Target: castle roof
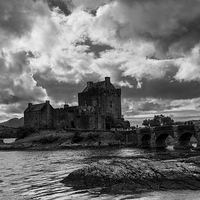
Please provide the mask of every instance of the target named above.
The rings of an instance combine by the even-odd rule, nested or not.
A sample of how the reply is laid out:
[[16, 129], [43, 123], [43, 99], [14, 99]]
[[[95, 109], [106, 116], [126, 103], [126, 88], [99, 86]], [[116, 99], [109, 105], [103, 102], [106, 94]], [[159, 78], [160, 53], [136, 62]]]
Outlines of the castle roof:
[[40, 111], [42, 108], [43, 110], [43, 108], [46, 104], [47, 103], [42, 103], [40, 104], [33, 104], [26, 109], [25, 112], [34, 111]]
[[91, 85], [87, 85], [87, 87], [82, 91], [85, 92], [86, 92], [93, 88], [105, 88], [105, 81], [101, 81], [101, 82], [92, 83]]
[[97, 83], [89, 82], [88, 82], [87, 86], [83, 91], [83, 92], [87, 92], [92, 89], [100, 88], [107, 89], [107, 88], [112, 89], [116, 89], [110, 81], [108, 81], [105, 79], [104, 81], [96, 82]]

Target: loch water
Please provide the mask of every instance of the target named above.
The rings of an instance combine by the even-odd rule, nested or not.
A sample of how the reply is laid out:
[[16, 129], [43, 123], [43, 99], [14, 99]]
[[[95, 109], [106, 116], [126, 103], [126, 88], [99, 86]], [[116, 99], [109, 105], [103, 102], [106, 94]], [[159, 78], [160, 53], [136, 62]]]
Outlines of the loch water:
[[138, 194], [127, 195], [123, 194], [118, 195], [114, 194], [102, 194], [100, 188], [85, 190], [75, 190], [60, 183], [61, 180], [74, 170], [101, 159], [110, 159], [116, 157], [125, 157], [133, 159], [142, 156], [157, 156], [161, 159], [172, 154], [181, 155], [187, 155], [192, 152], [186, 151], [175, 151], [170, 147], [162, 151], [149, 150], [134, 148], [110, 148], [88, 149], [54, 151], [0, 151], [0, 199], [3, 200], [66, 200], [71, 199], [86, 200], [90, 199], [92, 200], [119, 199], [124, 200], [126, 199], [143, 200], [200, 200], [200, 191], [192, 191], [188, 190], [182, 191], [162, 191]]

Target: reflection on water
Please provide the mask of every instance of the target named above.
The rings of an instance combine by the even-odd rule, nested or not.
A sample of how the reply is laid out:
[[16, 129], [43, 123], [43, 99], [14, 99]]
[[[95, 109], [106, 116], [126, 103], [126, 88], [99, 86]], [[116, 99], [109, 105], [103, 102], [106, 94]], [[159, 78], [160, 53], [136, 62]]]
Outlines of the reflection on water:
[[192, 199], [194, 200], [199, 199], [200, 192], [186, 191], [176, 192], [178, 191], [164, 192], [159, 192], [131, 195], [114, 195], [116, 196], [101, 194], [99, 188], [88, 190], [80, 190], [76, 191], [71, 188], [64, 186], [60, 181], [72, 171], [85, 165], [103, 158], [124, 157], [128, 157], [132, 158], [144, 155], [150, 156], [155, 154], [159, 156], [164, 152], [169, 154], [172, 152], [172, 148], [168, 146], [168, 149], [160, 152], [134, 148], [114, 149], [94, 149], [55, 151], [10, 151], [12, 152], [4, 151], [0, 151], [0, 199], [12, 199], [19, 200], [23, 199], [42, 200], [55, 200], [78, 199], [84, 200], [85, 199], [123, 199], [154, 200], [167, 200]]

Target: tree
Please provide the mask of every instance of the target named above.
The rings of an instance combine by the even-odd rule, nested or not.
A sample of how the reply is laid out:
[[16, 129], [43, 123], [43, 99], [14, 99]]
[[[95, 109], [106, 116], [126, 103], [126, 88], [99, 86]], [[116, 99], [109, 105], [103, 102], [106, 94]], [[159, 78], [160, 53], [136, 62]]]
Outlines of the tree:
[[174, 124], [174, 120], [172, 119], [170, 118], [172, 117], [166, 116], [165, 118], [165, 115], [162, 119], [162, 124], [165, 125], [173, 125]]
[[151, 119], [147, 119], [143, 120], [143, 121], [142, 125], [146, 126], [150, 126]]
[[124, 126], [124, 120], [120, 119], [115, 119], [114, 122], [114, 127], [117, 128], [123, 128]]
[[162, 115], [155, 115], [153, 119], [150, 121], [150, 125], [151, 127], [156, 126], [160, 126], [161, 124], [162, 119], [161, 121]]
[[155, 115], [153, 119], [147, 119], [143, 120], [143, 121], [142, 125], [147, 126], [151, 126], [151, 127], [155, 126], [168, 125], [172, 125], [174, 124], [174, 120], [170, 117], [169, 116], [165, 116], [161, 114], [162, 115]]
[[124, 120], [124, 129], [126, 129], [130, 128], [130, 123], [127, 119], [125, 122]]
[[17, 128], [16, 134], [17, 138], [18, 139], [25, 139], [23, 138], [27, 137], [32, 134], [38, 132], [35, 128], [31, 127], [21, 127]]

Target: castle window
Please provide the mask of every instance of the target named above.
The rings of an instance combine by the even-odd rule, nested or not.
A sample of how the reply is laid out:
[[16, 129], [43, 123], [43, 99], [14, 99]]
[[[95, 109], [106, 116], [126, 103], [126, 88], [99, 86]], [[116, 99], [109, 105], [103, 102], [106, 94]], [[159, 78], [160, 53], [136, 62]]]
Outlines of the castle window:
[[112, 101], [110, 101], [110, 108], [112, 108]]

